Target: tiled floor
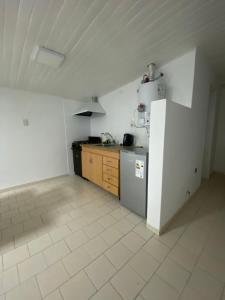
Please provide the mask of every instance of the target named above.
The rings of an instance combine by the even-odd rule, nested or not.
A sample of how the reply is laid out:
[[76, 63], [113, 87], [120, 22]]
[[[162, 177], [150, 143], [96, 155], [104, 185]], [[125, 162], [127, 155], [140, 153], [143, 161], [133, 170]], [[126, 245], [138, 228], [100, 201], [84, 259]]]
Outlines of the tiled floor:
[[90, 183], [77, 177], [63, 177], [22, 188], [15, 189], [0, 194], [0, 300], [46, 299], [51, 300], [83, 300], [87, 299], [98, 300], [177, 300], [225, 300], [225, 176], [215, 174], [210, 181], [206, 182], [173, 222], [167, 232], [159, 237], [146, 228], [144, 220], [122, 207], [117, 199]]

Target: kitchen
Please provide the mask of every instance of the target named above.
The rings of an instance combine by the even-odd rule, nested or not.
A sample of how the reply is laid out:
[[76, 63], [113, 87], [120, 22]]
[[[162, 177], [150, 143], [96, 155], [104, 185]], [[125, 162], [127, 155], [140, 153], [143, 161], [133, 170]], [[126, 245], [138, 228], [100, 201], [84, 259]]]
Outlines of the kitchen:
[[224, 251], [225, 247], [224, 132], [225, 67], [224, 58], [224, 24], [225, 2], [221, 1], [81, 0], [0, 0], [0, 137], [0, 300], [136, 300], [162, 300], [224, 299], [225, 276]]
[[[146, 219], [147, 213], [147, 185], [148, 163], [148, 146], [139, 145], [134, 135], [129, 133], [124, 133], [122, 143], [115, 139], [108, 131], [98, 136], [89, 136], [88, 140], [84, 141], [74, 141], [72, 145], [74, 166], [75, 174], [91, 181], [119, 198], [121, 204]], [[165, 98], [165, 87], [162, 81], [163, 73], [156, 72], [156, 67], [154, 63], [148, 64], [148, 73], [145, 73], [137, 90], [137, 108], [133, 111], [133, 115], [130, 121], [130, 129], [136, 130], [140, 129], [145, 131], [145, 145], [148, 145], [148, 140], [150, 121], [150, 110], [151, 102]], [[74, 117], [92, 118], [92, 120], [107, 117], [107, 113], [98, 101], [98, 97], [92, 97], [92, 99], [79, 108], [74, 114]]]

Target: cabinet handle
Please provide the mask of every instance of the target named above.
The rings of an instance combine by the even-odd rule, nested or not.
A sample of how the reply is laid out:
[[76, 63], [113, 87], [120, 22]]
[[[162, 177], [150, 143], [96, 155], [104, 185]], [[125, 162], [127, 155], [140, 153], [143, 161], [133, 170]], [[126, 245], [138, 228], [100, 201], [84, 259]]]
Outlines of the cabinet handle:
[[92, 163], [93, 162], [91, 158], [90, 158], [89, 162]]

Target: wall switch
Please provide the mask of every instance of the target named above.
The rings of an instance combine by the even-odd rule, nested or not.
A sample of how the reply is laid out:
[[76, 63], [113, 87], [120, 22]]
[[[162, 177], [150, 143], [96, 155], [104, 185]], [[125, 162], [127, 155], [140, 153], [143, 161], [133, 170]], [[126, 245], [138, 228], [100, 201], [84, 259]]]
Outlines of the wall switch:
[[29, 120], [27, 119], [23, 119], [23, 124], [25, 127], [29, 126]]

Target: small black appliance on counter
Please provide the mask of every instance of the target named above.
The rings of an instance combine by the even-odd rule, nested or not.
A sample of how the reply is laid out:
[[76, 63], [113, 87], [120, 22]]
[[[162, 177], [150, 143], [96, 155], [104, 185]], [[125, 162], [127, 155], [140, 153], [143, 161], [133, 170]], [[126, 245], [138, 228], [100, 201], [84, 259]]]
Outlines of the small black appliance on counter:
[[90, 136], [89, 135], [88, 140], [74, 141], [72, 144], [73, 158], [74, 166], [74, 170], [75, 174], [82, 177], [82, 159], [81, 155], [82, 149], [81, 145], [84, 144], [97, 144], [101, 143], [101, 138], [99, 137]]
[[131, 134], [125, 133], [123, 139], [123, 146], [132, 146], [134, 142], [134, 136]]

